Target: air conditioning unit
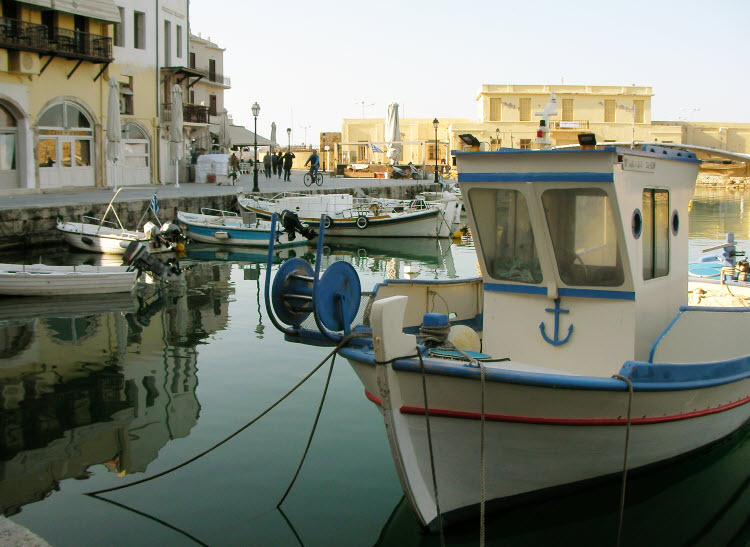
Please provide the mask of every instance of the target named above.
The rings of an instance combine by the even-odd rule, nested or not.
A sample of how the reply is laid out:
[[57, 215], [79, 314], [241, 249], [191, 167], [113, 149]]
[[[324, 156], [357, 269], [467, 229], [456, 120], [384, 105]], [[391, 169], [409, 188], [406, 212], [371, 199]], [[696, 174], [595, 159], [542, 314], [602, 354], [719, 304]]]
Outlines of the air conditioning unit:
[[14, 51], [8, 53], [8, 67], [10, 72], [16, 72], [26, 74], [39, 74], [40, 68], [39, 54], [35, 53], [23, 51]]

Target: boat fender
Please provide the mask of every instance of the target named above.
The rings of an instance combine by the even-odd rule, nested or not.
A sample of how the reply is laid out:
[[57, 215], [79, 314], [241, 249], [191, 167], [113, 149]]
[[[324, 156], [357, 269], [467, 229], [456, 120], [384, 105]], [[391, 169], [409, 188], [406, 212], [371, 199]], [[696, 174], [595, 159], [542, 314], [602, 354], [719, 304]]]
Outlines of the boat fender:
[[368, 220], [366, 216], [362, 215], [357, 217], [356, 224], [359, 229], [363, 229], [367, 228], [368, 224]]
[[93, 241], [90, 237], [86, 236], [82, 236], [81, 239], [82, 242], [87, 245], [93, 245], [94, 242]]
[[481, 352], [481, 342], [476, 332], [471, 328], [465, 325], [455, 325], [451, 327], [447, 337], [447, 340], [453, 344], [457, 348], [464, 351]]
[[324, 227], [327, 229], [331, 228], [333, 226], [334, 222], [332, 218], [330, 216], [326, 215], [325, 216], [324, 223]]

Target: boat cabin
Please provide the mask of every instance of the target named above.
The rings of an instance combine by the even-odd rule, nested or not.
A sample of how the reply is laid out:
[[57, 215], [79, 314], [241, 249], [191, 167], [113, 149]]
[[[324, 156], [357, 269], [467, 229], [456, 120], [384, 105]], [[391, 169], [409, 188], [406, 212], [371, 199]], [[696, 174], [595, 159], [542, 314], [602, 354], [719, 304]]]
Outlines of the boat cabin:
[[694, 188], [699, 162], [692, 153], [650, 146], [638, 149], [612, 147], [584, 150], [532, 150], [504, 149], [494, 152], [455, 152], [461, 187], [483, 277], [484, 289], [483, 353], [527, 363], [550, 363], [552, 368], [573, 374], [606, 375], [627, 360], [648, 360], [651, 346], [687, 301], [688, 207]]

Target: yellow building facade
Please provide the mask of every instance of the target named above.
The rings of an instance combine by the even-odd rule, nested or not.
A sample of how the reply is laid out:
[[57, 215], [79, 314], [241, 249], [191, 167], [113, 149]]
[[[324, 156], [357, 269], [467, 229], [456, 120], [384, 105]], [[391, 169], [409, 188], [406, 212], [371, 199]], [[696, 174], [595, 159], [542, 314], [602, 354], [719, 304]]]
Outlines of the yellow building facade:
[[[726, 123], [703, 123], [680, 121], [652, 121], [652, 87], [638, 86], [528, 85], [504, 84], [500, 85], [483, 85], [475, 98], [478, 110], [477, 120], [454, 118], [439, 120], [438, 135], [438, 157], [451, 163], [450, 150], [496, 150], [500, 148], [534, 148], [542, 112], [554, 93], [556, 100], [556, 114], [551, 117], [549, 136], [555, 146], [577, 144], [579, 133], [595, 133], [598, 143], [659, 142], [702, 146], [746, 154], [750, 153], [750, 124]], [[388, 163], [383, 154], [372, 153], [371, 143], [383, 150], [385, 119], [343, 119], [340, 162]], [[413, 162], [430, 168], [435, 157], [433, 119], [400, 119], [404, 151], [399, 163]]]

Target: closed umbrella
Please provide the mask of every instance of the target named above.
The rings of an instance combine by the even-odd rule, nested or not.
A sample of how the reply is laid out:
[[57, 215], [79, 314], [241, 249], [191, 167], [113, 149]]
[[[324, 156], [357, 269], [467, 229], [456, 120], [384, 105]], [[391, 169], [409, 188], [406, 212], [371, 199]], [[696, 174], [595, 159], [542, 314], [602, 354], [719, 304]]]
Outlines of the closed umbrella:
[[387, 115], [385, 122], [385, 139], [387, 147], [386, 155], [391, 161], [391, 165], [395, 164], [400, 156], [402, 146], [401, 142], [399, 118], [398, 110], [399, 104], [393, 103], [388, 106]]
[[116, 79], [109, 79], [109, 92], [106, 129], [107, 131], [107, 146], [106, 151], [107, 159], [113, 162], [113, 190], [117, 192], [117, 163], [123, 159], [123, 153], [121, 139], [120, 100], [119, 85]]
[[176, 162], [176, 187], [179, 187], [179, 161], [183, 156], [184, 149], [183, 126], [183, 108], [182, 89], [178, 84], [174, 84], [172, 90], [171, 126], [170, 131], [170, 155]]
[[271, 131], [270, 140], [276, 147], [276, 126], [275, 122], [272, 122], [271, 127]]
[[232, 146], [232, 139], [228, 111], [224, 110], [222, 114], [219, 130], [219, 135], [220, 145], [226, 150], [227, 154]]

